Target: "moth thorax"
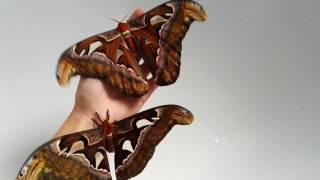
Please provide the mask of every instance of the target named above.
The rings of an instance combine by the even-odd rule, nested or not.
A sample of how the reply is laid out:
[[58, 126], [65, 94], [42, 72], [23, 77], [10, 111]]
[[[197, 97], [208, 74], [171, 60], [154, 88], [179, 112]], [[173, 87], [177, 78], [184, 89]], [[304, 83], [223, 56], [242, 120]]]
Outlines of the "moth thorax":
[[122, 22], [118, 23], [117, 31], [120, 32], [123, 37], [126, 38], [130, 36], [129, 25], [127, 23], [123, 23]]
[[105, 122], [104, 125], [104, 132], [105, 134], [103, 135], [107, 136], [111, 136], [113, 131], [113, 124], [109, 123], [110, 122]]

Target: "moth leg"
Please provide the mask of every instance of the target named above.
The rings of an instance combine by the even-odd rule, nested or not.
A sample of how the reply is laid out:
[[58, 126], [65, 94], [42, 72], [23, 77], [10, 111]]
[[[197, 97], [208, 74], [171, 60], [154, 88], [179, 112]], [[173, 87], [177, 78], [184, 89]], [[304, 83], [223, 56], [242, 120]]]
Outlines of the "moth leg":
[[106, 112], [106, 117], [105, 121], [107, 121], [108, 122], [110, 117], [109, 113], [109, 109], [107, 109]]
[[95, 117], [93, 118], [91, 118], [94, 123], [95, 123], [97, 127], [101, 126], [103, 123], [98, 113], [96, 111], [95, 113]]

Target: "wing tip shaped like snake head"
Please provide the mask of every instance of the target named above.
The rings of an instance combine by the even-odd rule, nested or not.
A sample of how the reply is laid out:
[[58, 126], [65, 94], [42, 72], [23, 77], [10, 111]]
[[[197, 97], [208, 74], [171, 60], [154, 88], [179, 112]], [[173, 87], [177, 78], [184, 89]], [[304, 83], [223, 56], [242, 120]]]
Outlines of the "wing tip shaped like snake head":
[[205, 21], [207, 18], [207, 14], [206, 12], [200, 4], [194, 1], [186, 1], [185, 3], [184, 10], [185, 8], [185, 13], [194, 20], [197, 21]]
[[70, 63], [71, 61], [68, 55], [68, 51], [67, 49], [60, 57], [57, 65], [56, 72], [56, 78], [60, 86], [66, 86], [69, 82], [72, 75], [76, 74], [76, 70], [74, 66]]
[[162, 28], [165, 29], [161, 32], [162, 42], [166, 41], [168, 43], [161, 43], [162, 49], [158, 52], [160, 52], [159, 56], [162, 60], [159, 68], [157, 72], [155, 80], [158, 85], [162, 86], [166, 86], [175, 83], [179, 75], [180, 71], [181, 62], [180, 61], [182, 47], [181, 43], [185, 36], [192, 22], [197, 21], [205, 21], [207, 18], [207, 13], [200, 4], [194, 1], [190, 0], [185, 0], [181, 1], [175, 0], [170, 2], [166, 5], [172, 6], [178, 12], [172, 20]]
[[170, 105], [170, 106], [174, 107], [170, 109], [168, 108], [171, 112], [170, 111], [171, 116], [175, 122], [176, 124], [183, 125], [187, 125], [192, 123], [194, 119], [194, 117], [192, 113], [190, 111], [183, 107], [178, 105]]

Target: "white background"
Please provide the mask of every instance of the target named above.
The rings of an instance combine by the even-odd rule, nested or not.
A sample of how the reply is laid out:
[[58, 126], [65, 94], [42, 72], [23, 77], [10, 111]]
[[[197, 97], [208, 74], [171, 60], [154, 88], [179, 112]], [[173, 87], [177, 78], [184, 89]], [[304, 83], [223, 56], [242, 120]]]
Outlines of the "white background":
[[[320, 70], [320, 24], [320, 1], [314, 0], [239, 0], [201, 0], [208, 13], [208, 20], [204, 23], [193, 23], [183, 43], [181, 75], [176, 84], [159, 89], [144, 108], [173, 103], [185, 106], [193, 112], [196, 118], [191, 126], [175, 127], [158, 147], [156, 153], [143, 172], [134, 179], [145, 180], [154, 179], [201, 180], [205, 179], [226, 180], [283, 180], [320, 179], [320, 122], [320, 88], [319, 84]], [[58, 57], [66, 48], [84, 38], [117, 27], [109, 18], [121, 19], [138, 6], [148, 10], [164, 1], [136, 0], [132, 1], [110, 0], [56, 0], [52, 1], [34, 0], [23, 1], [13, 0], [0, 0], [0, 179], [14, 179], [24, 161], [35, 148], [51, 138], [71, 110], [78, 78], [74, 78], [68, 88], [60, 88], [55, 79], [55, 68]]]

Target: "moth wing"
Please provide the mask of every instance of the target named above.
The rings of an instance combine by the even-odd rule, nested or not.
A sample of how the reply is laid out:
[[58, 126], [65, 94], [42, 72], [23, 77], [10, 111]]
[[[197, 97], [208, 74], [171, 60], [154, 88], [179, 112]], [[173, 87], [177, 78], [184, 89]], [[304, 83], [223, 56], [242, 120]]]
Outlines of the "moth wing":
[[86, 77], [90, 77], [103, 79], [108, 84], [118, 89], [122, 92], [128, 95], [141, 96], [145, 94], [149, 90], [148, 84], [142, 77], [135, 74], [128, 70], [126, 66], [118, 64], [119, 59], [123, 59], [124, 51], [120, 48], [124, 46], [124, 42], [120, 34], [116, 30], [112, 30], [99, 34], [98, 34], [83, 40], [74, 45], [65, 51], [59, 58], [56, 70], [56, 76], [58, 83], [63, 86], [69, 83], [71, 76], [80, 75]]
[[35, 179], [77, 179], [80, 177], [83, 179], [102, 179], [111, 180], [110, 170], [107, 157], [104, 149], [101, 145], [101, 129], [94, 129], [92, 130], [79, 132], [53, 139], [42, 145], [31, 154], [21, 169], [16, 179], [22, 180]]
[[116, 175], [118, 180], [127, 179], [135, 176], [141, 172], [145, 167], [150, 159], [151, 159], [156, 147], [171, 129], [175, 124], [183, 124], [181, 125], [190, 124], [193, 120], [193, 115], [189, 111], [182, 107], [174, 105], [167, 105], [150, 109], [115, 123], [115, 127], [113, 135], [113, 139], [115, 150], [115, 161]]
[[162, 86], [174, 83], [178, 78], [180, 70], [180, 61], [182, 46], [182, 41], [189, 28], [190, 24], [194, 21], [204, 21], [207, 16], [201, 5], [191, 0], [174, 0], [163, 4], [149, 11], [142, 16], [138, 18], [128, 22], [132, 28], [132, 34], [139, 39], [141, 53], [146, 65], [150, 70], [157, 84]]

